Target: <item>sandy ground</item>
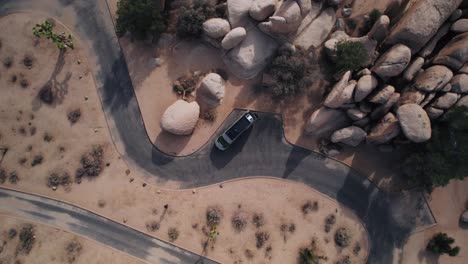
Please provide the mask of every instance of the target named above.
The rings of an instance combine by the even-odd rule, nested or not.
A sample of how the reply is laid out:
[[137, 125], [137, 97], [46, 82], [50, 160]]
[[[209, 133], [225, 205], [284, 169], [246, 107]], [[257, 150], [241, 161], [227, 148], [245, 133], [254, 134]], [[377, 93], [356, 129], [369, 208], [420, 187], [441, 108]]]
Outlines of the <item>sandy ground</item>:
[[[145, 263], [120, 252], [111, 249], [102, 245], [67, 232], [63, 231], [44, 225], [29, 222], [19, 219], [3, 215], [0, 215], [0, 242], [2, 246], [0, 246], [0, 263], [6, 264], [19, 262], [17, 263], [29, 264], [38, 263], [36, 264], [51, 263], [62, 264], [67, 263], [71, 264], [102, 263], [131, 264], [141, 264]], [[19, 234], [23, 227], [32, 225], [34, 230], [35, 240], [33, 244], [32, 249], [28, 254], [22, 253], [16, 255], [17, 248], [20, 243], [19, 238]], [[17, 233], [14, 238], [9, 237], [9, 232], [13, 228]], [[75, 246], [74, 250], [67, 251], [67, 246], [71, 244]]]
[[[175, 244], [202, 254], [202, 243], [208, 238], [202, 229], [206, 223], [205, 214], [208, 207], [215, 206], [222, 210], [224, 216], [218, 228], [220, 233], [213, 247], [208, 248], [206, 255], [224, 263], [275, 263], [291, 263], [295, 261], [299, 248], [309, 245], [314, 236], [322, 251], [331, 261], [348, 254], [361, 263], [367, 254], [367, 236], [362, 226], [353, 215], [334, 201], [327, 199], [304, 185], [272, 179], [263, 178], [238, 181], [194, 190], [178, 191], [163, 190], [169, 186], [155, 186], [144, 181], [144, 177], [137, 172], [129, 170], [114, 148], [109, 134], [96, 90], [79, 42], [75, 39], [75, 50], [67, 51], [61, 61], [56, 46], [45, 40], [35, 40], [31, 31], [33, 25], [44, 20], [42, 16], [31, 14], [16, 14], [5, 17], [0, 20], [2, 46], [0, 50], [0, 60], [11, 57], [13, 62], [10, 67], [0, 66], [0, 135], [0, 149], [7, 150], [0, 162], [1, 168], [7, 171], [8, 178], [14, 171], [20, 179], [16, 184], [7, 179], [3, 186], [59, 199], [88, 209], [164, 240], [168, 240], [168, 229], [174, 227], [181, 233]], [[56, 191], [47, 186], [47, 178], [52, 173], [67, 173], [73, 178], [75, 171], [80, 165], [80, 157], [95, 145], [101, 145], [104, 149], [104, 167], [100, 176], [93, 179], [58, 187]], [[257, 249], [255, 243], [255, 229], [251, 222], [254, 211], [263, 214], [266, 224], [258, 230], [268, 232], [270, 236], [267, 242], [261, 249]], [[353, 245], [341, 251], [333, 244], [333, 233], [337, 227], [346, 227], [352, 232]], [[41, 103], [37, 96], [40, 90], [49, 80], [56, 85], [59, 99], [51, 106]], [[244, 231], [236, 234], [231, 224], [231, 217], [239, 211], [248, 221]], [[324, 218], [332, 213], [336, 213], [337, 223], [328, 235], [324, 230]], [[308, 201], [317, 201], [319, 210], [303, 215], [301, 208]], [[79, 108], [82, 114], [78, 122], [72, 125], [67, 118], [68, 112]], [[25, 53], [33, 57], [32, 69], [28, 69], [22, 62]], [[280, 229], [283, 224], [295, 226], [294, 231], [283, 234]], [[356, 257], [352, 251], [355, 242], [359, 243], [362, 249]], [[39, 154], [43, 156], [42, 163], [33, 166], [31, 162]], [[26, 78], [30, 84], [24, 89], [17, 83]], [[61, 32], [66, 30], [57, 24], [56, 31]], [[158, 230], [151, 230], [151, 225], [158, 223]], [[12, 82], [12, 75], [17, 75], [17, 82]], [[163, 210], [166, 203], [169, 207]]]

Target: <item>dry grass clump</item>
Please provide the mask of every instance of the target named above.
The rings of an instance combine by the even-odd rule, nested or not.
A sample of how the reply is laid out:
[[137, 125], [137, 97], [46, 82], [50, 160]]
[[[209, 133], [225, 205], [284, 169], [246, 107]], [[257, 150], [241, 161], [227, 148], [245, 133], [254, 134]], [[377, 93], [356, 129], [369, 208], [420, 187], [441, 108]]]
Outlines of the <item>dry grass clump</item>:
[[349, 256], [344, 256], [344, 257], [337, 261], [336, 264], [351, 264], [351, 260]]
[[67, 115], [67, 117], [71, 124], [75, 124], [80, 119], [81, 115], [81, 111], [80, 109], [76, 109], [72, 111], [70, 111]]
[[243, 231], [246, 227], [248, 222], [246, 213], [241, 212], [237, 212], [232, 216], [231, 221], [232, 225], [235, 230], [235, 231], [239, 232]]
[[7, 172], [2, 168], [0, 168], [0, 184], [4, 184], [7, 178]]
[[12, 67], [13, 65], [13, 61], [12, 57], [6, 57], [3, 61], [3, 63], [4, 67], [8, 69]]
[[11, 184], [17, 184], [19, 181], [20, 180], [16, 172], [17, 171], [14, 171], [10, 172], [10, 174], [8, 180]]
[[11, 239], [15, 238], [17, 234], [17, 230], [13, 228], [11, 228], [10, 230], [9, 228], [8, 234], [8, 238]]
[[19, 243], [17, 246], [16, 251], [16, 255], [21, 254], [25, 254], [25, 255], [29, 254], [33, 247], [36, 240], [35, 238], [34, 229], [32, 225], [30, 224], [26, 224], [28, 225], [23, 226], [19, 234]]
[[223, 213], [221, 209], [216, 207], [211, 207], [207, 209], [206, 214], [206, 219], [207, 225], [211, 228], [215, 226], [219, 225], [220, 222], [223, 216]]
[[265, 223], [265, 219], [263, 214], [259, 213], [254, 213], [252, 217], [252, 222], [256, 228], [258, 228], [262, 227]]
[[69, 242], [68, 242], [65, 248], [67, 253], [67, 257], [68, 263], [74, 263], [81, 253], [83, 248], [81, 244], [78, 241], [74, 240]]
[[83, 176], [94, 177], [98, 176], [102, 172], [103, 166], [103, 150], [102, 146], [98, 145], [93, 147], [91, 151], [87, 153], [82, 155], [80, 162], [82, 167], [77, 169], [75, 175], [75, 182], [80, 183]]
[[31, 55], [25, 55], [23, 59], [23, 63], [25, 67], [26, 66], [29, 70], [30, 69], [33, 67], [33, 59]]
[[168, 236], [170, 241], [173, 242], [179, 237], [179, 232], [176, 228], [172, 227], [174, 228], [169, 228], [168, 232]]
[[259, 249], [263, 247], [264, 245], [268, 240], [270, 236], [270, 234], [268, 232], [264, 231], [259, 231], [255, 233], [256, 241], [256, 247]]
[[336, 244], [337, 245], [341, 247], [345, 247], [349, 246], [352, 237], [350, 231], [347, 229], [342, 227], [342, 228], [337, 229], [337, 230], [335, 233], [334, 239]]
[[301, 209], [304, 215], [306, 215], [310, 213], [318, 210], [319, 206], [317, 201], [311, 202], [313, 201], [307, 201], [302, 205]]
[[148, 231], [153, 232], [158, 231], [160, 228], [160, 224], [156, 221], [152, 220], [154, 221], [151, 221], [146, 223], [146, 227]]
[[38, 154], [36, 155], [35, 155], [31, 163], [31, 166], [34, 167], [34, 166], [42, 164], [42, 163], [44, 159], [43, 155], [42, 154]]
[[51, 173], [47, 179], [47, 186], [52, 188], [55, 189], [60, 185], [66, 187], [70, 185], [71, 183], [71, 179], [70, 175], [66, 172], [65, 172], [60, 175], [56, 173]]
[[288, 234], [293, 234], [295, 232], [296, 228], [296, 227], [294, 223], [287, 224], [285, 223], [280, 226], [280, 232], [282, 233], [284, 241], [285, 241], [286, 243]]
[[333, 214], [328, 215], [325, 219], [325, 232], [330, 232], [333, 226], [336, 222], [336, 216]]

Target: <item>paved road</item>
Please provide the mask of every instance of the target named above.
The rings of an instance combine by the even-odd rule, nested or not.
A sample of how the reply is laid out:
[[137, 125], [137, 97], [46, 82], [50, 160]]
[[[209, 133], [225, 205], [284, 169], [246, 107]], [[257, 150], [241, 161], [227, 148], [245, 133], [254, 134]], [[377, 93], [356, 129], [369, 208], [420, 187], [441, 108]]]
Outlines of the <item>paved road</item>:
[[[87, 46], [91, 60], [91, 64], [112, 136], [120, 152], [130, 165], [156, 177], [158, 181], [174, 180], [182, 182], [183, 188], [196, 187], [242, 177], [263, 175], [284, 178], [304, 183], [335, 199], [355, 212], [367, 228], [371, 245], [368, 263], [393, 263], [394, 259], [393, 251], [403, 246], [409, 234], [417, 229], [435, 222], [424, 198], [418, 193], [388, 194], [381, 191], [372, 183], [345, 165], [322, 155], [287, 143], [284, 138], [281, 120], [273, 114], [260, 113], [260, 119], [253, 128], [243, 135], [233, 148], [224, 153], [215, 150], [210, 143], [194, 154], [186, 157], [174, 157], [164, 154], [154, 147], [147, 135], [129, 75], [127, 67], [114, 32], [112, 22], [103, 0], [0, 0], [0, 15], [22, 10], [43, 12], [59, 19], [75, 32]], [[240, 112], [235, 110], [228, 118], [225, 124], [229, 124]]]

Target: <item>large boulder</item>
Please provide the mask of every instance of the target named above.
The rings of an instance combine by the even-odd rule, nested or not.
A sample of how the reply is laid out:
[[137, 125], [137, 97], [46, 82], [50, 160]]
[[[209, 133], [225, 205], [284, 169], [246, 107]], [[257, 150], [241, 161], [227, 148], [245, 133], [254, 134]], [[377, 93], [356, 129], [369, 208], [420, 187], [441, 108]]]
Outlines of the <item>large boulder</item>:
[[390, 34], [385, 41], [387, 45], [393, 45], [399, 43], [406, 45], [411, 49], [412, 53], [418, 52], [431, 38], [445, 21], [458, 7], [463, 0], [420, 0], [422, 1], [417, 1], [406, 11], [402, 17], [393, 28]]
[[461, 33], [468, 32], [468, 19], [459, 19], [461, 20], [457, 20], [451, 27], [451, 30], [455, 32], [456, 33]]
[[279, 8], [272, 17], [269, 18], [269, 21], [260, 23], [259, 28], [263, 31], [269, 34], [288, 34], [296, 31], [300, 25], [302, 20], [301, 11], [299, 6], [297, 2], [289, 0], [290, 1], [283, 1]]
[[178, 100], [168, 107], [163, 114], [161, 120], [160, 125], [163, 130], [170, 133], [177, 135], [188, 135], [192, 133], [199, 118], [200, 108], [197, 102], [193, 102], [189, 103], [183, 100]]
[[388, 101], [390, 97], [394, 94], [395, 90], [395, 88], [394, 87], [390, 85], [386, 85], [375, 93], [371, 95], [368, 99], [368, 101], [372, 103], [383, 104]]
[[232, 28], [241, 27], [246, 27], [250, 22], [249, 11], [252, 4], [253, 0], [227, 0], [227, 7], [228, 19], [230, 23]]
[[306, 124], [305, 129], [306, 133], [312, 135], [319, 136], [323, 136], [339, 129], [349, 126], [351, 122], [347, 116], [345, 112], [339, 109], [333, 109], [325, 107], [321, 107], [314, 111], [309, 119]]
[[397, 103], [400, 97], [400, 93], [393, 93], [390, 97], [385, 103], [380, 105], [376, 108], [374, 110], [371, 114], [370, 116], [372, 120], [377, 120], [381, 118], [390, 111], [393, 106]]
[[294, 44], [306, 50], [312, 47], [317, 48], [323, 43], [330, 33], [334, 26], [336, 21], [336, 11], [332, 8], [327, 8], [300, 33], [294, 41]]
[[397, 110], [397, 116], [400, 122], [400, 125], [405, 136], [410, 140], [417, 143], [425, 142], [431, 138], [431, 122], [427, 114], [422, 107], [417, 104], [408, 104], [400, 106]]
[[377, 124], [377, 125], [373, 127], [367, 137], [367, 142], [371, 144], [384, 144], [389, 142], [400, 134], [401, 130], [398, 119], [391, 113], [387, 113]]
[[398, 75], [403, 72], [409, 63], [411, 59], [411, 53], [410, 49], [406, 46], [401, 44], [398, 44], [389, 49], [389, 50], [379, 57], [372, 69], [377, 75], [383, 79], [387, 79]]
[[253, 28], [248, 31], [246, 37], [239, 45], [232, 49], [223, 56], [223, 60], [228, 69], [240, 79], [251, 79], [258, 75], [259, 72], [263, 70], [275, 53], [278, 47], [278, 43], [273, 39], [256, 28]]
[[451, 23], [446, 23], [441, 26], [437, 32], [431, 39], [421, 50], [419, 53], [422, 57], [426, 58], [432, 54], [439, 41], [443, 37], [449, 32]]
[[421, 91], [428, 92], [436, 91], [440, 90], [452, 79], [453, 75], [452, 71], [448, 68], [444, 66], [440, 65], [436, 65], [427, 69], [416, 77], [414, 82], [413, 87]]
[[224, 81], [221, 76], [215, 73], [210, 73], [205, 76], [202, 80], [199, 88], [197, 92], [197, 96], [200, 100], [202, 102], [211, 108], [215, 107], [221, 104], [225, 94], [225, 86]]
[[428, 106], [424, 108], [428, 116], [431, 120], [433, 120], [437, 119], [444, 114], [444, 110], [432, 107], [433, 106]]
[[340, 142], [347, 145], [354, 147], [358, 146], [363, 140], [365, 140], [367, 133], [362, 129], [358, 127], [354, 126], [350, 126], [336, 131], [332, 134], [331, 139], [332, 143], [338, 143]]
[[311, 10], [312, 9], [312, 5], [311, 0], [296, 0], [300, 7], [301, 12], [302, 16], [304, 16], [308, 14]]
[[403, 74], [403, 78], [407, 81], [412, 81], [416, 74], [422, 67], [425, 61], [423, 57], [417, 57], [417, 58], [413, 60], [413, 61], [406, 69]]
[[274, 0], [254, 0], [251, 6], [250, 7], [249, 12], [250, 16], [256, 20], [260, 21], [264, 20], [275, 12], [276, 5], [276, 1]]
[[[350, 100], [352, 96], [352, 90], [350, 95], [349, 93], [351, 88], [351, 87], [348, 87], [348, 82], [352, 72], [348, 71], [342, 77], [339, 81], [335, 84], [327, 97], [324, 102], [324, 105], [331, 108], [337, 108], [339, 107]], [[343, 94], [345, 92], [345, 88], [349, 89]], [[353, 91], [355, 87], [352, 87]]]
[[460, 97], [461, 96], [455, 93], [449, 93], [451, 92], [447, 93], [446, 93], [437, 98], [431, 105], [433, 107], [441, 109], [448, 109], [454, 105], [458, 100]]
[[468, 95], [463, 96], [459, 101], [458, 101], [456, 105], [459, 106], [463, 106], [468, 108]]
[[354, 99], [357, 103], [361, 101], [365, 98], [376, 88], [378, 84], [378, 80], [372, 75], [363, 75], [358, 81], [355, 91]]
[[452, 92], [459, 93], [468, 93], [468, 74], [457, 74], [459, 75], [455, 75], [450, 82], [452, 88], [451, 89]]
[[369, 38], [374, 40], [380, 43], [386, 38], [389, 32], [390, 20], [389, 16], [383, 15], [379, 17], [379, 18], [374, 24], [373, 26], [367, 35]]
[[221, 45], [224, 49], [228, 50], [233, 48], [241, 43], [245, 38], [247, 34], [246, 29], [242, 27], [238, 27], [233, 29], [229, 32], [226, 35], [223, 39], [221, 43]]
[[464, 64], [468, 62], [468, 32], [456, 36], [440, 51], [433, 61], [434, 64], [441, 64], [445, 65], [449, 67], [453, 70], [457, 70], [461, 68]]
[[324, 45], [326, 53], [332, 61], [336, 62], [337, 58], [337, 44], [343, 41], [355, 42], [359, 42], [364, 45], [364, 47], [367, 53], [367, 60], [360, 66], [366, 67], [372, 63], [375, 59], [376, 55], [377, 41], [370, 39], [366, 36], [358, 38], [349, 37], [344, 31], [336, 31], [330, 35], [330, 39], [326, 41]]
[[213, 18], [208, 20], [203, 23], [203, 32], [210, 37], [215, 39], [224, 37], [230, 30], [230, 25], [228, 21], [224, 19], [220, 18]]
[[348, 116], [354, 121], [357, 121], [362, 119], [366, 117], [368, 113], [365, 112], [359, 109], [353, 108], [346, 110]]
[[403, 91], [397, 103], [397, 106], [399, 106], [407, 104], [420, 104], [425, 98], [425, 93], [422, 92], [418, 90], [412, 89], [405, 89], [405, 91]]

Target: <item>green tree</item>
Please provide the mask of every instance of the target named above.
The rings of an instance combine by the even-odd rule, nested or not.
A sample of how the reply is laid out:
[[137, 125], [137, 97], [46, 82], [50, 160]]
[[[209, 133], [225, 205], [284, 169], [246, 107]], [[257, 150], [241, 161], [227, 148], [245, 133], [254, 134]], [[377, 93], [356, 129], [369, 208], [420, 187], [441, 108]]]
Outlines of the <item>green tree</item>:
[[417, 145], [403, 163], [403, 173], [412, 184], [424, 188], [430, 192], [434, 187], [447, 185], [451, 179], [463, 179], [468, 176], [468, 166], [465, 165], [468, 158], [468, 108], [464, 107], [455, 107], [450, 110], [439, 120], [433, 124], [431, 140], [423, 144]]
[[460, 248], [457, 246], [452, 248], [452, 244], [456, 241], [454, 239], [450, 237], [445, 233], [436, 233], [429, 242], [427, 246], [427, 250], [439, 255], [446, 254], [453, 257], [458, 255]]
[[54, 24], [48, 20], [47, 20], [40, 24], [36, 24], [33, 28], [32, 30], [34, 35], [39, 38], [44, 37], [45, 37], [53, 42], [59, 49], [64, 51], [68, 48], [73, 49], [74, 47], [71, 34], [65, 36], [65, 33], [57, 34], [53, 32]]
[[351, 41], [344, 41], [337, 44], [337, 56], [336, 69], [338, 73], [343, 73], [347, 71], [355, 71], [361, 69], [364, 64], [368, 61], [368, 55], [365, 46], [361, 42]]
[[183, 7], [180, 13], [177, 25], [177, 35], [181, 38], [190, 39], [194, 39], [198, 38], [202, 35], [203, 29], [203, 23], [208, 19], [218, 16], [216, 8], [205, 1], [199, 1], [194, 2], [193, 6], [187, 7]]
[[126, 32], [130, 32], [136, 39], [144, 39], [149, 35], [154, 37], [158, 36], [165, 31], [167, 24], [166, 19], [159, 7], [154, 0], [119, 0], [118, 5], [116, 31], [119, 37], [123, 36]]

